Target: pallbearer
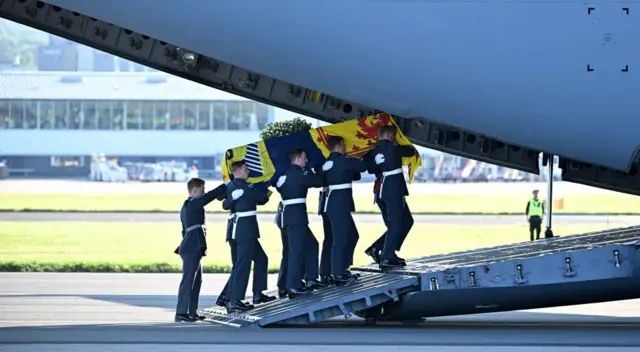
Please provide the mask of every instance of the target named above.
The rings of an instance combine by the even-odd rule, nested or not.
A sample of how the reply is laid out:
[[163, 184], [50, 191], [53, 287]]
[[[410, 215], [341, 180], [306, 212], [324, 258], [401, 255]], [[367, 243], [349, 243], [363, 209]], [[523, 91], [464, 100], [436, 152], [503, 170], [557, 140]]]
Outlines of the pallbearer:
[[249, 175], [249, 169], [244, 161], [239, 161], [231, 164], [231, 170], [234, 175], [234, 180], [227, 188], [227, 196], [232, 198], [232, 206], [235, 211], [231, 238], [237, 242], [237, 259], [231, 274], [228, 301], [226, 305], [228, 312], [245, 311], [253, 307], [242, 302], [245, 297], [250, 274], [251, 262], [254, 262], [253, 303], [258, 304], [273, 301], [275, 297], [267, 296], [262, 293], [267, 287], [268, 259], [258, 240], [260, 236], [257, 218], [257, 206], [266, 204], [269, 199], [267, 187], [260, 185], [252, 185], [245, 181]]
[[[382, 173], [375, 163], [372, 153], [368, 153], [364, 159], [367, 165], [368, 172], [376, 176], [373, 189], [374, 195], [374, 202], [379, 208], [386, 228], [388, 228], [388, 216], [385, 203], [381, 200], [379, 196], [382, 177]], [[414, 220], [407, 203], [405, 201], [405, 206], [403, 209], [403, 216], [402, 223], [403, 229], [402, 234], [396, 246], [395, 250], [400, 251], [403, 243], [411, 229], [414, 223]], [[382, 249], [383, 249], [387, 234], [386, 230], [370, 247], [365, 250], [365, 253], [373, 259], [375, 263], [380, 264], [381, 258], [380, 258]], [[404, 258], [396, 257], [401, 262], [405, 262]]]
[[175, 318], [175, 322], [193, 322], [204, 318], [197, 314], [197, 310], [202, 280], [202, 273], [201, 258], [206, 255], [207, 250], [205, 220], [205, 212], [204, 207], [216, 199], [222, 200], [227, 190], [225, 183], [206, 193], [205, 192], [205, 181], [198, 178], [191, 178], [187, 184], [189, 198], [183, 202], [180, 214], [182, 229], [182, 240], [175, 253], [179, 254], [183, 262], [182, 277], [179, 288]]
[[379, 128], [379, 141], [371, 154], [375, 163], [381, 171], [382, 177], [379, 194], [380, 199], [385, 203], [387, 213], [388, 229], [382, 252], [380, 264], [381, 269], [390, 269], [400, 267], [405, 265], [404, 261], [399, 260], [395, 253], [400, 243], [403, 236], [403, 221], [406, 204], [405, 196], [408, 196], [408, 191], [404, 177], [402, 166], [402, 157], [412, 157], [415, 152], [414, 147], [398, 145], [395, 141], [396, 139], [396, 130], [394, 126], [387, 125]]
[[[224, 199], [222, 203], [223, 209], [230, 211], [226, 229], [225, 241], [229, 244], [231, 256], [232, 263], [232, 267], [235, 265], [237, 257], [237, 242], [232, 237], [234, 220], [235, 218], [235, 210], [233, 206], [234, 203], [232, 197], [229, 196]], [[231, 277], [229, 277], [225, 285], [216, 302], [216, 305], [220, 306], [225, 307], [228, 302], [227, 296], [228, 296], [230, 281]], [[230, 175], [231, 180], [233, 180], [233, 174]], [[231, 183], [232, 181], [228, 182]]]
[[348, 269], [352, 262], [355, 248], [359, 235], [351, 214], [355, 209], [352, 191], [352, 183], [354, 175], [366, 171], [366, 164], [361, 160], [347, 157], [344, 139], [338, 136], [331, 136], [328, 140], [328, 146], [331, 152], [327, 160], [321, 167], [328, 186], [328, 192], [324, 210], [330, 217], [333, 235], [332, 258], [332, 274], [337, 285], [342, 285], [355, 280], [357, 276], [351, 274]]
[[[318, 280], [318, 243], [308, 226], [308, 219], [306, 201], [309, 188], [318, 188], [323, 186], [323, 180], [311, 170], [307, 169], [307, 155], [302, 149], [294, 149], [289, 154], [291, 165], [284, 174], [277, 179], [276, 187], [281, 196], [283, 205], [281, 226], [286, 230], [289, 242], [289, 254], [287, 278], [287, 286], [289, 298], [307, 295], [314, 289], [323, 286]], [[302, 286], [303, 268], [303, 262], [305, 271], [306, 287]]]

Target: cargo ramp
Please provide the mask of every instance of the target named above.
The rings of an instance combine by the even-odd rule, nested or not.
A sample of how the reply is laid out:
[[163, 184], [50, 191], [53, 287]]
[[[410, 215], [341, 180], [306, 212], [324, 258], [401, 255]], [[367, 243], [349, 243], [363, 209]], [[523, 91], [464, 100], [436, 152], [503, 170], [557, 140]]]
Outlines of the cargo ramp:
[[347, 286], [325, 288], [308, 297], [297, 299], [281, 299], [262, 305], [242, 314], [227, 314], [223, 308], [216, 307], [202, 310], [208, 321], [235, 327], [262, 327], [281, 324], [310, 324], [341, 316], [366, 316], [380, 320], [409, 321], [426, 317], [526, 309], [636, 298], [640, 298], [640, 226], [542, 240], [427, 257], [408, 261], [406, 268], [382, 273], [375, 264], [352, 269], [361, 273], [360, 280]]

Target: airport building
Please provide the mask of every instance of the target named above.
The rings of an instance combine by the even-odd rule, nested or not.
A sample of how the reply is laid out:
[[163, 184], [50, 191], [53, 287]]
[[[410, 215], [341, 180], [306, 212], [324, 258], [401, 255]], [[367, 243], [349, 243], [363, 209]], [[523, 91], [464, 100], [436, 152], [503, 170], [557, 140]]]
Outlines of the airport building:
[[268, 122], [295, 117], [292, 113], [166, 74], [152, 72], [3, 72], [0, 75], [0, 160], [6, 160], [11, 170], [19, 170], [34, 176], [83, 176], [88, 174], [91, 155], [98, 153], [117, 158], [122, 162], [155, 162], [177, 160], [196, 164], [203, 170], [219, 168], [222, 153], [229, 147], [246, 144], [259, 139], [259, 133]]

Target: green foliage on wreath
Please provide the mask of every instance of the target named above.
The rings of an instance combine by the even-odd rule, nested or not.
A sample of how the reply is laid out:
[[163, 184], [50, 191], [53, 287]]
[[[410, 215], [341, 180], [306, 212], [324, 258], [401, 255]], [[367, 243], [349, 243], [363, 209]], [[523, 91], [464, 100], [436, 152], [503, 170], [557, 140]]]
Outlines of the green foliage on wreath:
[[300, 117], [297, 117], [291, 120], [273, 122], [266, 125], [260, 136], [264, 140], [280, 137], [295, 133], [300, 132], [308, 131], [312, 129], [312, 124], [308, 122]]

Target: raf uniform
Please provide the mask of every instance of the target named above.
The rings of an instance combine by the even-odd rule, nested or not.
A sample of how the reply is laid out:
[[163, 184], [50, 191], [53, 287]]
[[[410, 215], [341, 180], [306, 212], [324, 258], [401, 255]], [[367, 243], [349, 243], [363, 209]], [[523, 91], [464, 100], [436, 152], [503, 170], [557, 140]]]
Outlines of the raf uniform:
[[525, 213], [529, 221], [530, 239], [532, 241], [540, 239], [542, 220], [545, 213], [543, 203], [540, 199], [537, 198], [538, 190], [533, 191], [534, 197], [529, 200], [526, 207]]
[[184, 317], [188, 315], [191, 319], [198, 318], [197, 310], [202, 280], [202, 271], [201, 258], [206, 255], [207, 250], [205, 220], [205, 212], [204, 207], [215, 199], [222, 199], [226, 191], [226, 185], [223, 184], [199, 197], [190, 197], [183, 203], [180, 214], [182, 229], [182, 240], [175, 253], [179, 254], [183, 262], [182, 271], [182, 277], [179, 288], [176, 312], [176, 321], [190, 321]]
[[383, 248], [380, 265], [383, 268], [403, 265], [404, 263], [398, 260], [395, 254], [395, 250], [399, 247], [403, 233], [403, 226], [402, 222], [406, 204], [405, 197], [409, 195], [402, 168], [402, 157], [409, 157], [413, 156], [415, 151], [412, 147], [399, 145], [396, 143], [385, 139], [381, 139], [370, 153], [373, 161], [381, 171], [382, 177], [380, 188], [379, 197], [386, 207], [388, 224], [388, 229]]
[[[387, 208], [385, 204], [379, 197], [380, 189], [382, 178], [382, 174], [370, 154], [366, 154], [365, 161], [367, 163], [368, 173], [376, 175], [376, 178], [373, 189], [374, 195], [374, 202], [379, 208], [385, 224], [385, 227], [389, 227]], [[406, 201], [403, 210], [402, 224], [403, 228], [402, 234], [399, 239], [395, 249], [396, 251], [400, 251], [401, 247], [412, 227], [414, 223], [414, 220]], [[378, 264], [381, 262], [380, 253], [383, 249], [387, 234], [387, 230], [364, 252], [369, 256]], [[397, 257], [399, 261], [404, 262], [404, 259]]]
[[355, 248], [359, 235], [351, 214], [355, 209], [352, 190], [352, 183], [354, 175], [366, 171], [366, 165], [363, 161], [345, 156], [339, 153], [332, 152], [322, 167], [323, 174], [329, 187], [323, 210], [330, 216], [333, 238], [331, 260], [332, 258], [331, 270], [337, 284], [343, 284], [356, 277], [348, 275], [347, 271], [352, 261]]
[[257, 218], [257, 206], [266, 204], [269, 199], [266, 187], [259, 185], [251, 185], [244, 180], [236, 178], [227, 188], [227, 198], [231, 198], [231, 207], [235, 210], [234, 214], [231, 238], [237, 242], [237, 258], [230, 279], [228, 302], [227, 306], [229, 310], [243, 310], [251, 306], [242, 305], [240, 301], [244, 299], [248, 284], [252, 260], [254, 263], [253, 296], [254, 303], [264, 303], [272, 300], [272, 297], [265, 296], [262, 292], [267, 289], [268, 259], [258, 240], [260, 236]]
[[[287, 277], [288, 271], [289, 249], [289, 241], [286, 229], [282, 225], [282, 213], [283, 207], [282, 202], [280, 202], [276, 213], [275, 222], [280, 231], [281, 236], [282, 248], [282, 254], [278, 276], [277, 283], [278, 290], [278, 294], [279, 298], [284, 298], [288, 296], [287, 289]], [[302, 272], [306, 271], [305, 270], [303, 261]]]
[[303, 265], [305, 270], [304, 274], [308, 290], [317, 287], [318, 269], [318, 243], [308, 226], [308, 219], [306, 201], [308, 189], [322, 187], [323, 181], [319, 176], [308, 170], [292, 164], [284, 174], [277, 179], [276, 188], [281, 195], [283, 207], [281, 218], [281, 225], [286, 231], [288, 238], [289, 260], [288, 258], [287, 286], [290, 298], [310, 292], [301, 287]]

